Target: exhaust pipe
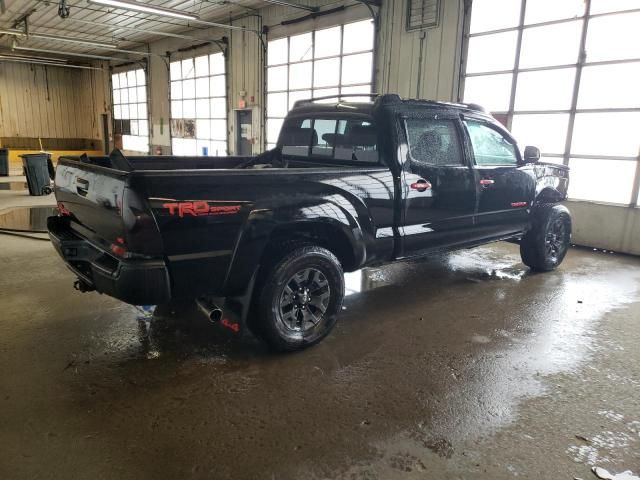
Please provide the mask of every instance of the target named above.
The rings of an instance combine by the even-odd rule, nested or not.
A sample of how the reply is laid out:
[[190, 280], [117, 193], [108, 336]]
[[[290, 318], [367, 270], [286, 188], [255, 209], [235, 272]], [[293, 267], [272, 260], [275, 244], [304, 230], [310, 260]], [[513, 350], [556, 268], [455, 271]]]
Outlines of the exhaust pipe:
[[202, 298], [195, 301], [199, 309], [210, 321], [214, 323], [218, 323], [221, 321], [223, 312], [221, 308], [208, 299]]
[[95, 287], [91, 285], [80, 279], [79, 279], [75, 281], [73, 285], [75, 290], [79, 291], [82, 293], [92, 292], [95, 291]]

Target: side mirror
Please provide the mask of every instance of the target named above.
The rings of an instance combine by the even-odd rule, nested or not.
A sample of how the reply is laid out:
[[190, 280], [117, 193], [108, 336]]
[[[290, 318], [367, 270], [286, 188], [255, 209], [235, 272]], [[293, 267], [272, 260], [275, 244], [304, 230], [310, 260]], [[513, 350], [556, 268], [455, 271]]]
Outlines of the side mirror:
[[524, 162], [527, 163], [538, 163], [540, 159], [541, 155], [539, 148], [538, 148], [534, 146], [526, 146], [524, 152]]

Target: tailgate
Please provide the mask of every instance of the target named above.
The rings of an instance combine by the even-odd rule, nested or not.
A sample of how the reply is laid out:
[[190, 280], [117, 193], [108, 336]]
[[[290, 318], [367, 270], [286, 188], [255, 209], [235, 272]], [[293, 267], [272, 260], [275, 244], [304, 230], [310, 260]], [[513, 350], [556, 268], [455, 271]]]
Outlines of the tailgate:
[[109, 245], [124, 237], [124, 224], [122, 214], [123, 203], [126, 187], [127, 173], [69, 159], [61, 159], [57, 169], [55, 183], [55, 194], [60, 210], [71, 217], [71, 227], [83, 236], [100, 244]]

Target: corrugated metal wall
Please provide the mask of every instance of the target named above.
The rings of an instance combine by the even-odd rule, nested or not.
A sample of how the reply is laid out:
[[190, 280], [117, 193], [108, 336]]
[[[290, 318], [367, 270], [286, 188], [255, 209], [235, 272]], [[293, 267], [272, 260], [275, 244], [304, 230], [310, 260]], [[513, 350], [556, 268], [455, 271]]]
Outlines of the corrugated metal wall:
[[460, 0], [440, 0], [439, 25], [433, 28], [409, 32], [405, 29], [408, 0], [383, 1], [378, 50], [378, 67], [377, 84], [379, 93], [397, 93], [403, 97], [447, 101], [455, 101], [459, 77], [459, 66], [463, 10]]
[[71, 139], [101, 139], [100, 114], [107, 110], [108, 88], [106, 71], [80, 70], [33, 65], [9, 64], [1, 64], [0, 69], [0, 137], [5, 138], [5, 144], [9, 139], [17, 137]]

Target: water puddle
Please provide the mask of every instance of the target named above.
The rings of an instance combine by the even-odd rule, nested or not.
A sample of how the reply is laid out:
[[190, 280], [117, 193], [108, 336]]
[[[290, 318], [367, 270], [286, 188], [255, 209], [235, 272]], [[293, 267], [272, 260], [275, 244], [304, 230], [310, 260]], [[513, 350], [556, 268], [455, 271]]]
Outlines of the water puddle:
[[29, 233], [47, 233], [47, 218], [56, 214], [56, 207], [22, 207], [13, 209], [3, 214], [0, 214], [0, 230]]

